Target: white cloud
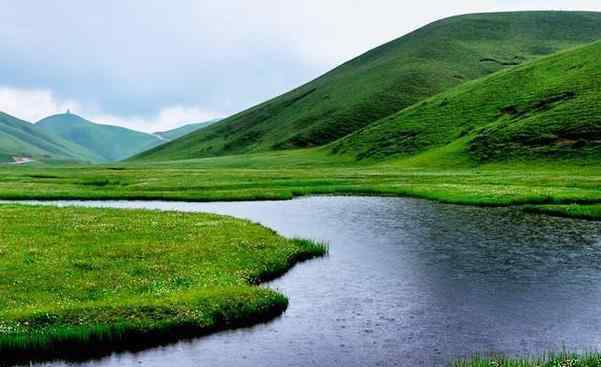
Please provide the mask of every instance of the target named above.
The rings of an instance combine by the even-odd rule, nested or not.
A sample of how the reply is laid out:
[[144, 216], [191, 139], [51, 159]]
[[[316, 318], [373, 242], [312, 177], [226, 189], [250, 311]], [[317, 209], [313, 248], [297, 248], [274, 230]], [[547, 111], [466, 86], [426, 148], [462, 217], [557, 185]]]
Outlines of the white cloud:
[[293, 2], [274, 0], [259, 2], [270, 7], [261, 8], [266, 24], [259, 29], [265, 39], [272, 39], [276, 33], [299, 58], [314, 66], [330, 68], [379, 45], [397, 38], [434, 21], [451, 16], [473, 13], [526, 10], [601, 10], [601, 1], [597, 0], [455, 0], [451, 1], [431, 0], [410, 1], [388, 0], [308, 0]]
[[219, 113], [208, 111], [196, 106], [171, 106], [162, 109], [157, 116], [149, 118], [145, 118], [138, 116], [118, 116], [107, 114], [94, 114], [87, 118], [95, 122], [126, 127], [136, 130], [148, 132], [155, 132], [168, 130], [176, 128], [188, 123], [204, 122], [215, 118], [224, 117], [224, 115]]
[[68, 110], [94, 122], [121, 126], [141, 131], [151, 132], [169, 130], [180, 126], [186, 123], [202, 122], [225, 116], [219, 113], [208, 111], [196, 106], [171, 106], [161, 109], [157, 116], [148, 118], [140, 116], [119, 116], [92, 109], [88, 109], [80, 102], [73, 100], [64, 100], [57, 97], [50, 90], [13, 88], [0, 85], [0, 111], [4, 112], [24, 120], [34, 123], [48, 116], [64, 112]]
[[3, 6], [0, 15], [0, 74], [3, 84], [33, 90], [5, 89], [0, 96], [0, 110], [34, 121], [50, 113], [62, 112], [68, 107], [83, 115], [98, 120], [149, 131], [173, 127], [182, 122], [203, 120], [210, 117], [234, 113], [291, 89], [368, 50], [441, 18], [464, 13], [544, 9], [567, 10], [601, 10], [601, 0], [423, 0], [410, 2], [406, 0], [309, 0], [296, 1], [266, 0], [223, 0], [217, 1], [179, 0], [172, 2], [157, 0], [106, 0], [99, 2], [71, 0], [41, 1], [37, 0], [1, 1]]
[[575, 10], [588, 11], [597, 11], [601, 10], [601, 3], [597, 0], [496, 0], [496, 9], [491, 9], [491, 11], [498, 10], [502, 10], [506, 11], [511, 10], [554, 10], [571, 11]]
[[41, 119], [50, 115], [65, 112], [67, 109], [76, 110], [80, 109], [80, 104], [72, 100], [61, 100], [55, 97], [50, 90], [38, 89], [22, 89], [6, 87], [0, 87], [0, 111], [4, 112], [30, 122], [36, 122]]
[[397, 38], [433, 21], [454, 15], [490, 10], [497, 7], [497, 1], [491, 0], [454, 1], [424, 0], [412, 2], [393, 0], [368, 1], [356, 0], [307, 0], [299, 3], [277, 2], [274, 8], [279, 9], [277, 16], [269, 18], [276, 22], [274, 29], [295, 29], [300, 31], [284, 33], [296, 54], [306, 62], [318, 66], [332, 67], [383, 43]]

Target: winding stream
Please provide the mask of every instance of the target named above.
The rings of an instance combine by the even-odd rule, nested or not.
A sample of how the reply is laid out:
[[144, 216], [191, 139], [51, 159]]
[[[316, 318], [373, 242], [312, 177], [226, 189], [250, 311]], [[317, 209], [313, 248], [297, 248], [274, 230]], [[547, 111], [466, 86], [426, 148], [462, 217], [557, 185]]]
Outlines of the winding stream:
[[[212, 212], [250, 219], [272, 228], [284, 235], [324, 240], [330, 243], [330, 257], [300, 264], [283, 277], [268, 285], [290, 296], [290, 307], [284, 315], [272, 322], [247, 329], [220, 333], [207, 337], [133, 354], [129, 352], [78, 365], [85, 366], [376, 366], [446, 366], [451, 360], [475, 354], [501, 353], [513, 356], [535, 355], [550, 351], [588, 351], [601, 349], [601, 223], [528, 215], [514, 209], [491, 209], [446, 205], [414, 199], [345, 197], [313, 197], [279, 202], [204, 203], [150, 202], [71, 202], [54, 204]], [[55, 362], [47, 366], [62, 366], [67, 364]]]

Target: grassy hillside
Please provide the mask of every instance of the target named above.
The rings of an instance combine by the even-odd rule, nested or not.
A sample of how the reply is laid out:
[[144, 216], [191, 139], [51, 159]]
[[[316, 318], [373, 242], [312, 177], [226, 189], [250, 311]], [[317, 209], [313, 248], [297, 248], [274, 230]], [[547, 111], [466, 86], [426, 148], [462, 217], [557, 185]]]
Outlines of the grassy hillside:
[[84, 119], [74, 114], [68, 113], [51, 116], [43, 119], [36, 124], [36, 128], [50, 135], [56, 136], [80, 146], [92, 152], [99, 157], [99, 161], [112, 161], [121, 160], [145, 150], [162, 142], [162, 140], [154, 135], [115, 126], [97, 124]]
[[174, 140], [189, 134], [193, 132], [210, 126], [220, 121], [222, 119], [215, 119], [208, 121], [199, 123], [195, 123], [187, 124], [178, 128], [166, 131], [158, 132], [152, 134], [158, 136], [161, 138], [168, 141]]
[[52, 137], [37, 129], [30, 123], [0, 112], [0, 162], [7, 162], [12, 161], [12, 156], [30, 157], [36, 160], [76, 160], [93, 161], [98, 158], [92, 153], [74, 144], [72, 144], [58, 137]]
[[519, 12], [513, 13], [479, 14], [455, 17], [441, 20], [368, 52], [344, 64], [312, 82], [281, 96], [226, 119], [215, 125], [139, 155], [139, 160], [171, 160], [323, 145], [360, 129], [373, 122], [466, 81], [476, 79], [505, 68], [515, 66], [558, 51], [591, 42], [601, 38], [601, 13], [569, 12]]
[[[436, 148], [443, 154], [462, 154], [472, 161], [479, 163], [504, 160], [530, 160], [534, 158], [601, 159], [601, 66], [598, 61], [601, 54], [601, 43], [596, 43], [559, 53], [525, 65], [501, 72], [481, 80], [470, 82], [427, 100], [380, 121], [334, 144], [330, 150], [337, 153], [351, 153], [360, 159], [371, 158], [379, 159], [412, 155]], [[425, 153], [435, 159], [437, 155], [435, 150]]]

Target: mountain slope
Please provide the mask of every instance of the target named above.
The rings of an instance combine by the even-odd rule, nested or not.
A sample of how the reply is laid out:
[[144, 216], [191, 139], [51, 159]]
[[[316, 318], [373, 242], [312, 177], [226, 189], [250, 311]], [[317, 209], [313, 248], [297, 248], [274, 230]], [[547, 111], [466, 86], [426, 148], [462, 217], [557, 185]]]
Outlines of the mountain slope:
[[12, 161], [12, 156], [23, 157], [30, 157], [36, 160], [73, 160], [94, 161], [99, 158], [92, 153], [76, 145], [66, 141], [58, 137], [50, 136], [39, 130], [35, 126], [30, 123], [0, 112], [0, 162]]
[[169, 160], [323, 145], [360, 129], [373, 122], [466, 81], [476, 79], [505, 68], [514, 66], [554, 52], [591, 42], [601, 38], [601, 13], [571, 12], [519, 12], [515, 13], [478, 14], [450, 18], [438, 21], [405, 36], [365, 53], [304, 86], [226, 119], [217, 124], [146, 152], [134, 158], [142, 160]]
[[371, 158], [381, 159], [414, 155], [437, 148], [452, 147], [446, 151], [462, 152], [475, 162], [561, 158], [601, 158], [601, 65], [598, 60], [601, 55], [601, 41], [590, 45], [559, 53], [525, 65], [503, 71], [483, 79], [465, 84], [429, 99], [382, 120], [335, 143], [330, 148], [332, 152], [352, 154], [359, 159]]
[[193, 132], [210, 126], [220, 121], [222, 119], [215, 119], [200, 123], [195, 123], [187, 124], [177, 128], [171, 130], [153, 133], [153, 135], [158, 136], [163, 139], [167, 141], [174, 140], [189, 134]]
[[59, 137], [78, 145], [92, 152], [98, 156], [101, 161], [114, 161], [121, 160], [162, 143], [162, 141], [159, 137], [149, 134], [115, 126], [97, 124], [84, 119], [74, 114], [68, 113], [51, 116], [41, 120], [35, 125], [37, 129], [50, 135]]

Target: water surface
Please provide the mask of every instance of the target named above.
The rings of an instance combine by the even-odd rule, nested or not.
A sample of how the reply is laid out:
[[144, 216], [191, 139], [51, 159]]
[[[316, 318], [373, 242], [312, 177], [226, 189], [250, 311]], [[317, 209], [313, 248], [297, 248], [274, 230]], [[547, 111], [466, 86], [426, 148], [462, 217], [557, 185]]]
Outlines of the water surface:
[[[220, 333], [207, 337], [133, 354], [126, 353], [80, 364], [84, 366], [185, 366], [446, 366], [451, 360], [476, 354], [500, 353], [511, 356], [524, 356], [563, 350], [588, 351], [601, 349], [601, 224], [597, 223], [525, 214], [515, 209], [491, 209], [446, 205], [413, 199], [342, 197], [314, 197], [280, 202], [198, 203], [158, 202], [76, 202], [80, 205], [127, 208], [146, 208], [212, 212], [246, 218], [272, 228], [286, 236], [297, 236], [330, 242], [330, 257], [300, 264], [283, 277], [268, 285], [290, 296], [290, 306], [286, 313], [275, 321], [248, 329]], [[46, 365], [61, 366], [66, 364], [55, 362]]]

